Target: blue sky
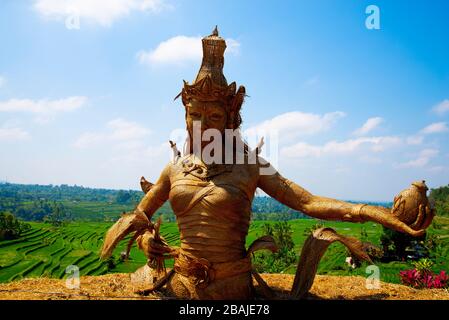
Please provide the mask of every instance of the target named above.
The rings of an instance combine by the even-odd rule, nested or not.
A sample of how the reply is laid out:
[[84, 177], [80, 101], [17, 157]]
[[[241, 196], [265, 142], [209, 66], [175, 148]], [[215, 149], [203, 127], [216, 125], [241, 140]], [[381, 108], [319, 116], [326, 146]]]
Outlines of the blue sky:
[[[225, 65], [226, 79], [245, 85], [249, 96], [243, 107], [243, 129], [247, 132], [278, 130], [279, 138], [276, 166], [283, 175], [316, 194], [343, 199], [364, 200], [389, 200], [413, 181], [425, 179], [430, 187], [448, 185], [449, 179], [449, 3], [445, 1], [225, 1], [139, 0], [5, 0], [0, 3], [0, 179], [18, 183], [57, 184], [67, 183], [93, 187], [137, 189], [140, 175], [154, 181], [169, 158], [168, 140], [174, 132], [183, 132], [184, 112], [180, 101], [172, 101], [181, 88], [183, 79], [193, 81], [201, 63], [200, 38], [209, 34], [216, 24], [228, 44]], [[367, 5], [376, 5], [380, 12], [380, 30], [366, 29]]]

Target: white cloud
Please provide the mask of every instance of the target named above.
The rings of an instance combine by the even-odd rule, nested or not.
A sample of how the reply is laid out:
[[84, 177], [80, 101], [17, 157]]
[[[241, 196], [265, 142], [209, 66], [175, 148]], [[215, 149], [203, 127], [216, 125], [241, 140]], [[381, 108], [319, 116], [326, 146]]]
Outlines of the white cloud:
[[231, 38], [227, 38], [226, 41], [227, 47], [225, 53], [236, 55], [238, 55], [240, 52], [240, 48], [241, 44], [236, 40]]
[[301, 135], [310, 135], [319, 133], [329, 129], [339, 120], [345, 116], [345, 113], [338, 111], [322, 115], [318, 114], [306, 113], [295, 111], [282, 114], [249, 128], [244, 131], [244, 136], [252, 137], [257, 136], [267, 136], [272, 132], [278, 132], [279, 136], [281, 136], [284, 141], [294, 138]]
[[0, 141], [10, 141], [25, 140], [29, 138], [30, 138], [30, 136], [28, 132], [18, 127], [1, 127], [0, 130]]
[[72, 111], [77, 109], [83, 106], [87, 101], [87, 97], [79, 96], [75, 96], [57, 100], [52, 100], [44, 99], [40, 100], [22, 99], [11, 99], [7, 101], [0, 102], [0, 112], [27, 112], [39, 114], [47, 114], [52, 113]]
[[383, 162], [383, 160], [381, 158], [372, 156], [370, 155], [365, 155], [367, 154], [360, 156], [359, 159], [361, 161], [370, 164], [379, 164]]
[[363, 126], [359, 128], [354, 131], [354, 134], [357, 135], [362, 136], [360, 135], [365, 135], [370, 132], [376, 128], [384, 121], [383, 118], [379, 117], [372, 117], [374, 118], [369, 118], [363, 125]]
[[349, 174], [347, 173], [351, 172], [351, 168], [344, 166], [338, 166], [333, 169], [334, 173], [339, 174]]
[[303, 158], [312, 157], [316, 157], [320, 156], [323, 152], [323, 148], [319, 146], [316, 146], [308, 144], [303, 142], [300, 142], [292, 146], [286, 147], [281, 150], [281, 155], [284, 155], [288, 157], [294, 157]]
[[425, 149], [421, 151], [420, 154], [421, 157], [426, 157], [430, 158], [434, 157], [439, 154], [439, 150], [435, 149]]
[[336, 141], [332, 141], [320, 146], [312, 145], [302, 142], [296, 144], [288, 147], [284, 147], [281, 151], [281, 154], [288, 157], [298, 158], [311, 157], [318, 157], [329, 154], [339, 154], [341, 155], [350, 154], [358, 150], [364, 145], [368, 145], [371, 151], [375, 152], [379, 152], [391, 147], [401, 144], [402, 140], [398, 137], [390, 136], [382, 136], [380, 137], [366, 137], [346, 140], [341, 142]]
[[[194, 61], [200, 63], [202, 58], [202, 43], [201, 41], [202, 37], [191, 37], [180, 35], [181, 36], [176, 36], [160, 43], [154, 50], [146, 51], [143, 50], [138, 52], [136, 56], [138, 60], [141, 64], [150, 65], [155, 66], [153, 65], [181, 64]], [[227, 45], [226, 54], [231, 54], [235, 55], [239, 53], [240, 43], [233, 39], [226, 39]]]
[[423, 149], [418, 155], [416, 159], [403, 163], [400, 164], [396, 167], [403, 168], [418, 168], [426, 166], [430, 161], [431, 159], [435, 157], [439, 154], [439, 150], [435, 149]]
[[127, 121], [120, 118], [112, 120], [108, 124], [108, 126], [112, 131], [111, 139], [123, 141], [124, 140], [131, 140], [145, 138], [143, 137], [147, 136], [151, 131], [143, 127], [136, 123]]
[[100, 144], [102, 142], [106, 141], [108, 137], [105, 133], [99, 133], [87, 132], [83, 134], [75, 141], [74, 146], [78, 148], [85, 148]]
[[127, 121], [121, 118], [117, 118], [108, 122], [105, 130], [101, 132], [87, 132], [83, 134], [74, 142], [74, 146], [78, 148], [86, 148], [105, 143], [115, 143], [119, 147], [128, 149], [131, 148], [137, 148], [143, 145], [140, 140], [146, 137], [150, 132], [150, 130], [134, 122]]
[[108, 122], [103, 129], [92, 132], [87, 132], [78, 137], [73, 144], [74, 147], [80, 149], [87, 149], [88, 153], [100, 155], [104, 161], [97, 165], [98, 169], [107, 172], [111, 175], [115, 175], [118, 167], [121, 173], [119, 176], [119, 182], [127, 176], [132, 177], [139, 177], [143, 175], [150, 177], [149, 172], [153, 172], [152, 176], [156, 179], [158, 174], [157, 170], [165, 165], [171, 158], [172, 153], [168, 141], [157, 145], [151, 145], [148, 143], [155, 140], [147, 138], [151, 134], [150, 130], [135, 122], [128, 121], [122, 118], [118, 118]]
[[64, 20], [71, 16], [76, 15], [81, 19], [86, 19], [87, 21], [95, 23], [105, 27], [111, 26], [113, 22], [128, 15], [133, 11], [150, 12], [156, 13], [173, 6], [167, 4], [165, 0], [34, 0], [34, 9], [45, 18], [56, 20]]
[[420, 131], [420, 133], [425, 134], [441, 133], [444, 132], [448, 131], [449, 129], [447, 126], [446, 122], [436, 122], [438, 123], [433, 123], [427, 126]]
[[144, 146], [140, 143], [138, 148], [134, 148], [129, 145], [123, 147], [127, 149], [126, 152], [121, 152], [117, 153], [110, 158], [108, 162], [115, 165], [122, 165], [125, 163], [128, 165], [135, 165], [140, 164], [145, 168], [148, 164], [148, 160], [153, 160], [152, 162], [157, 159], [162, 160], [161, 167], [164, 165], [164, 160], [169, 161], [171, 154], [171, 150], [168, 143], [166, 142], [156, 146]]
[[432, 110], [436, 113], [440, 115], [442, 115], [449, 111], [449, 99], [446, 99], [444, 100], [435, 106], [434, 106]]
[[421, 135], [415, 135], [407, 137], [406, 142], [409, 145], [419, 145], [423, 143], [424, 137]]
[[140, 63], [150, 65], [161, 64], [180, 63], [190, 61], [201, 61], [202, 52], [201, 45], [201, 37], [176, 36], [160, 43], [155, 50], [147, 51], [141, 51], [137, 53], [137, 57]]
[[6, 81], [6, 78], [2, 76], [0, 76], [0, 88], [1, 88], [5, 85]]
[[433, 173], [440, 173], [445, 171], [449, 168], [442, 166], [434, 166], [427, 169], [427, 170]]

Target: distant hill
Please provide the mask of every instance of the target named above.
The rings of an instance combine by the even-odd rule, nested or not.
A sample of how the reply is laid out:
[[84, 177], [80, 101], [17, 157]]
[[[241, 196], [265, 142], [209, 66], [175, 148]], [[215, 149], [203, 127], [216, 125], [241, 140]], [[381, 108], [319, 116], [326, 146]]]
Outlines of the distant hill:
[[118, 195], [124, 192], [128, 192], [131, 196], [129, 200], [131, 201], [143, 196], [143, 192], [132, 190], [116, 190], [96, 188], [90, 188], [76, 185], [72, 186], [66, 184], [58, 185], [19, 184], [7, 183], [0, 183], [0, 198], [16, 198], [22, 200], [38, 200], [42, 199], [49, 200], [63, 200], [86, 201], [115, 201]]
[[[143, 191], [129, 190], [117, 190], [85, 187], [74, 185], [47, 185], [0, 183], [0, 212], [10, 212], [23, 220], [34, 221], [42, 221], [57, 209], [60, 215], [62, 211], [67, 220], [104, 221], [115, 221], [123, 211], [130, 211], [136, 206], [144, 195]], [[288, 220], [308, 217], [302, 213], [292, 209], [267, 196], [255, 196], [252, 205], [252, 220]], [[165, 221], [174, 221], [175, 217], [168, 202], [166, 203], [156, 212], [155, 217], [162, 216]], [[368, 204], [391, 206], [391, 203], [373, 203]]]

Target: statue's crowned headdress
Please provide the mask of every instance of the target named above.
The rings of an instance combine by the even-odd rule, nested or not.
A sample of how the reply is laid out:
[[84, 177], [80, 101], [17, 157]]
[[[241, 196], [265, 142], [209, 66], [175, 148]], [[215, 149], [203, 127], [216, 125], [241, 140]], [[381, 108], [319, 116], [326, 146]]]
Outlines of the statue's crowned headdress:
[[236, 91], [236, 83], [232, 82], [229, 86], [223, 73], [224, 61], [224, 54], [226, 47], [226, 43], [224, 39], [219, 36], [217, 27], [215, 27], [212, 34], [202, 39], [203, 57], [201, 66], [193, 85], [184, 80], [184, 86], [181, 92], [175, 99], [181, 96], [185, 107], [191, 98], [201, 101], [218, 101], [223, 102], [228, 114], [228, 128], [234, 129], [240, 126], [241, 121], [239, 112], [245, 96], [245, 89], [242, 85]]

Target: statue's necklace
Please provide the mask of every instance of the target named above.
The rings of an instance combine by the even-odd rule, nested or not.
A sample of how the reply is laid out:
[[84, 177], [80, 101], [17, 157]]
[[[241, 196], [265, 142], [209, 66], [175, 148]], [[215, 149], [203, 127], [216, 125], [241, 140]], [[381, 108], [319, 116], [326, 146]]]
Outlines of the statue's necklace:
[[232, 171], [232, 165], [228, 164], [219, 164], [213, 163], [208, 165], [198, 159], [192, 158], [185, 159], [182, 163], [183, 169], [183, 173], [186, 175], [190, 174], [202, 180], [207, 181], [214, 177], [223, 173]]

